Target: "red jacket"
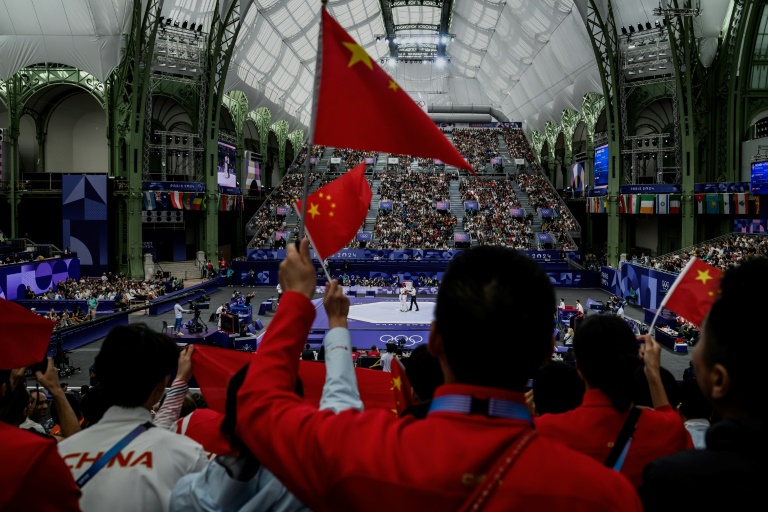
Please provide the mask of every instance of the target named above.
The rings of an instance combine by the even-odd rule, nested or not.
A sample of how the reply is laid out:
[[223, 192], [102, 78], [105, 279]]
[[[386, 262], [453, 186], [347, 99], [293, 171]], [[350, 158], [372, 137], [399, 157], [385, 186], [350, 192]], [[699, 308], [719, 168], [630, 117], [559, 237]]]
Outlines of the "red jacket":
[[[607, 458], [628, 414], [615, 410], [606, 394], [597, 389], [591, 389], [584, 394], [582, 405], [574, 410], [558, 414], [545, 414], [535, 419], [536, 430], [543, 436], [558, 440], [573, 449], [588, 455], [602, 463]], [[678, 413], [670, 405], [657, 409], [643, 409], [621, 472], [637, 487], [642, 483], [642, 472], [646, 464], [660, 457], [693, 448], [692, 441]]]
[[6, 511], [18, 510], [41, 511], [79, 511], [79, 500], [81, 493], [75, 484], [71, 473], [58, 453], [56, 443], [41, 436], [0, 422], [0, 510]]
[[[520, 434], [533, 428], [529, 421], [444, 412], [430, 413], [426, 419], [397, 418], [394, 413], [383, 410], [333, 412], [320, 411], [301, 400], [293, 391], [299, 363], [296, 354], [300, 352], [315, 316], [313, 304], [299, 293], [286, 292], [248, 371], [245, 382], [239, 393], [238, 433], [256, 456], [299, 500], [314, 511], [337, 510], [393, 511], [455, 510], [461, 506], [508, 446]], [[542, 436], [536, 436], [519, 457], [492, 497], [485, 510], [567, 510], [572, 511], [641, 510], [641, 504], [632, 486], [624, 477], [592, 460]], [[441, 386], [435, 394], [471, 394], [481, 399], [493, 397], [524, 403], [523, 394], [488, 388], [454, 384]], [[363, 450], [350, 450], [349, 441], [362, 435], [379, 440], [377, 447]]]

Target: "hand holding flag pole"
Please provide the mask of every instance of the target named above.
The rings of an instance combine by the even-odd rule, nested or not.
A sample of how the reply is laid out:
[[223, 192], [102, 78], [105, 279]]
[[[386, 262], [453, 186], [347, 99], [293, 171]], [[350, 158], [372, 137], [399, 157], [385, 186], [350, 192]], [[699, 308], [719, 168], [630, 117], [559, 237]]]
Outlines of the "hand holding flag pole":
[[664, 307], [673, 311], [695, 325], [700, 326], [719, 294], [719, 283], [723, 272], [716, 268], [693, 256], [688, 262], [666, 294], [655, 315], [649, 329], [649, 333], [653, 336], [653, 330], [660, 314]]

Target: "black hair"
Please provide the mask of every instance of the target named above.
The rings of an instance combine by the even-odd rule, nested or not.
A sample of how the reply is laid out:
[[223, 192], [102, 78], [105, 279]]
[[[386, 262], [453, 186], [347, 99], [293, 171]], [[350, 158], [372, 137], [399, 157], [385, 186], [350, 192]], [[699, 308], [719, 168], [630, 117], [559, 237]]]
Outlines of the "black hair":
[[389, 342], [387, 343], [386, 344], [386, 351], [390, 353], [394, 353], [396, 350], [396, 344], [394, 343]]
[[[71, 393], [65, 393], [64, 395], [67, 401], [74, 412], [78, 420], [82, 418], [81, 405], [81, 401], [75, 394]], [[50, 411], [51, 417], [55, 424], [60, 424], [60, 418], [55, 401], [51, 404]]]
[[175, 342], [167, 335], [153, 331], [146, 324], [141, 323], [124, 326], [118, 326], [112, 329], [105, 339], [100, 351], [94, 360], [99, 372], [99, 380], [104, 389], [111, 397], [113, 404], [128, 407], [138, 407], [144, 404], [156, 386], [167, 378], [177, 365], [179, 350]]
[[591, 387], [599, 389], [608, 396], [614, 408], [620, 411], [626, 411], [633, 402], [633, 380], [635, 371], [641, 364], [637, 339], [625, 321], [613, 315], [592, 315], [583, 320], [575, 333], [573, 347], [577, 367], [586, 381]]
[[435, 391], [444, 381], [444, 377], [438, 360], [429, 353], [425, 343], [416, 347], [411, 353], [410, 357], [403, 359], [407, 377], [415, 393], [421, 401], [432, 400]]
[[710, 419], [713, 414], [713, 407], [706, 399], [694, 378], [682, 381], [679, 385], [679, 391], [680, 397], [679, 408], [679, 412], [688, 419], [701, 418]]
[[[633, 400], [635, 405], [641, 406], [654, 407], [647, 377], [644, 370], [642, 363], [635, 371], [634, 378], [634, 385]], [[665, 368], [661, 367], [660, 372], [661, 381], [669, 402], [675, 408], [679, 402], [679, 388], [678, 383], [673, 374]]]
[[95, 424], [102, 418], [104, 413], [112, 406], [111, 397], [103, 388], [100, 384], [91, 387], [88, 393], [82, 399], [80, 405], [83, 418], [82, 428], [86, 428]]
[[753, 299], [758, 290], [768, 288], [768, 258], [758, 258], [743, 262], [739, 266], [731, 268], [723, 274], [720, 284], [720, 297], [713, 305], [703, 325], [702, 336], [706, 341], [702, 344], [700, 340], [694, 350], [702, 350], [702, 361], [709, 367], [721, 363], [728, 371], [730, 384], [726, 398], [731, 406], [739, 409], [753, 418], [768, 419], [768, 409], [764, 405], [764, 399], [768, 391], [761, 358], [746, 350], [740, 344], [741, 340], [754, 338], [754, 326], [749, 322], [734, 322], [735, 318], [759, 318], [763, 315], [760, 302]]
[[536, 410], [538, 414], [550, 413], [555, 414], [572, 410], [581, 405], [585, 391], [585, 386], [574, 367], [566, 362], [553, 360], [538, 369], [533, 379], [533, 391]]
[[[446, 359], [458, 382], [522, 392], [536, 369], [552, 354], [552, 318], [556, 305], [554, 289], [544, 269], [522, 253], [511, 249], [494, 246], [480, 246], [463, 251], [451, 260], [438, 292], [435, 314], [436, 330], [442, 339]], [[483, 339], [484, 350], [467, 350], [467, 340]], [[488, 353], [500, 353], [510, 351], [513, 357], [488, 357]]]

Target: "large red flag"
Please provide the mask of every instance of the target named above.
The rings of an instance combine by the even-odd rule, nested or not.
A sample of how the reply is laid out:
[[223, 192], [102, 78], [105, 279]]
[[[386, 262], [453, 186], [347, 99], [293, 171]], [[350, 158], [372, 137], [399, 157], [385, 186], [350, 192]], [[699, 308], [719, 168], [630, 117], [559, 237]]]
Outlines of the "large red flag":
[[322, 40], [321, 67], [313, 143], [330, 146], [384, 152], [439, 159], [448, 164], [474, 172], [471, 167], [429, 117], [414, 101], [323, 8], [322, 13]]
[[394, 395], [397, 413], [399, 417], [404, 410], [413, 405], [414, 405], [413, 392], [404, 367], [401, 361], [395, 356], [391, 365], [392, 388]]
[[[372, 196], [372, 192], [364, 176], [366, 164], [362, 163], [350, 171], [308, 196], [306, 213], [304, 224], [315, 250], [323, 260], [336, 253], [355, 237], [366, 217]], [[298, 212], [302, 211], [302, 200], [295, 203]]]
[[2, 328], [0, 332], [0, 369], [12, 369], [30, 366], [43, 360], [47, 351], [55, 323], [40, 316], [6, 299], [0, 299], [0, 324]]
[[[205, 399], [211, 409], [223, 413], [226, 400], [226, 390], [231, 376], [252, 360], [254, 354], [245, 352], [215, 347], [196, 345], [192, 357], [193, 373]], [[357, 382], [361, 398], [366, 409], [382, 408], [395, 411], [395, 405], [391, 389], [392, 383], [389, 373], [362, 368], [355, 368]], [[325, 365], [317, 362], [301, 361], [299, 367], [299, 376], [302, 382], [305, 400], [315, 406], [319, 405], [325, 380]]]
[[700, 326], [702, 321], [719, 295], [719, 283], [723, 272], [699, 259], [694, 257], [687, 264], [675, 281], [662, 302], [660, 309], [665, 307], [695, 325]]

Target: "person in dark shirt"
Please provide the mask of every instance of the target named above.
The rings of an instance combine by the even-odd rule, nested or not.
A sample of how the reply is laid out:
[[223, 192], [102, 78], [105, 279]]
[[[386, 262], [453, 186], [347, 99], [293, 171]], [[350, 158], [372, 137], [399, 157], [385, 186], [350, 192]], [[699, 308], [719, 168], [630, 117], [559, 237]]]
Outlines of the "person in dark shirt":
[[315, 353], [311, 348], [310, 344], [308, 343], [307, 343], [304, 348], [301, 355], [301, 359], [303, 360], [314, 361], [315, 359]]

